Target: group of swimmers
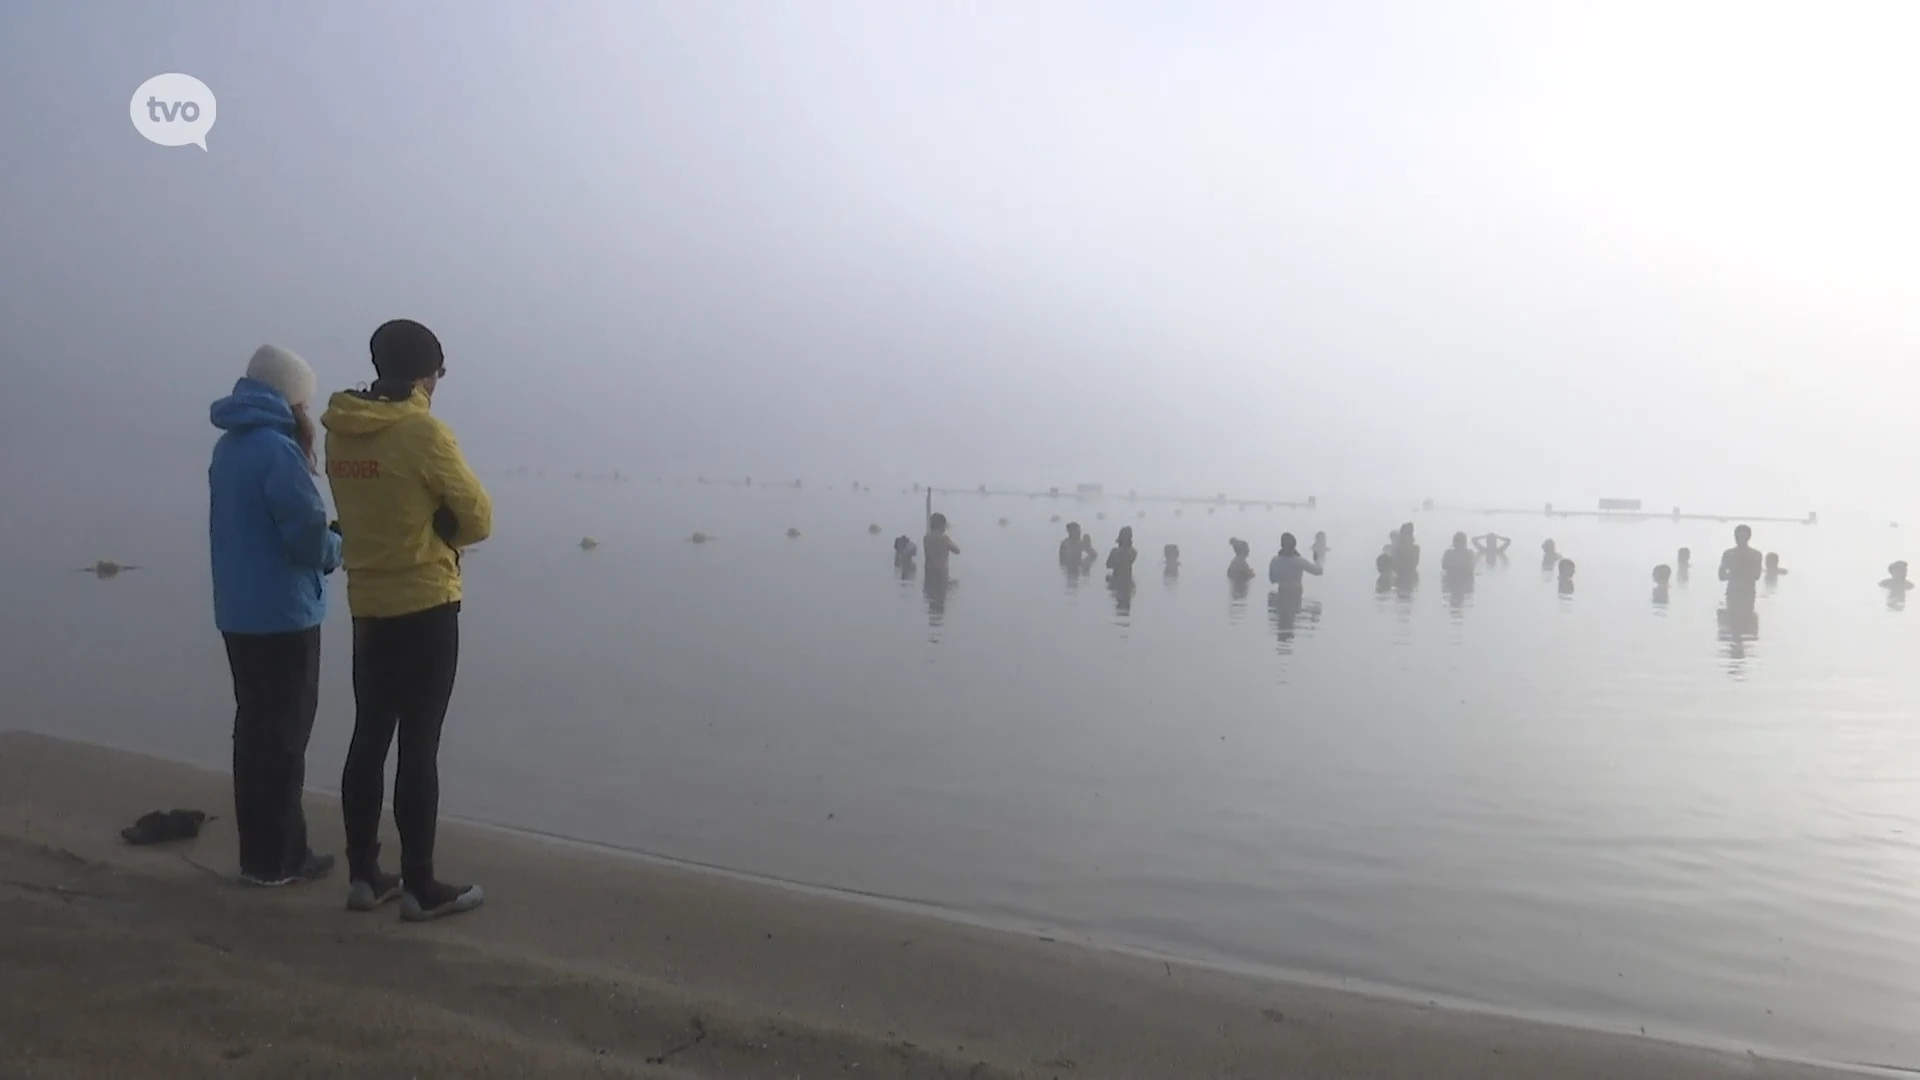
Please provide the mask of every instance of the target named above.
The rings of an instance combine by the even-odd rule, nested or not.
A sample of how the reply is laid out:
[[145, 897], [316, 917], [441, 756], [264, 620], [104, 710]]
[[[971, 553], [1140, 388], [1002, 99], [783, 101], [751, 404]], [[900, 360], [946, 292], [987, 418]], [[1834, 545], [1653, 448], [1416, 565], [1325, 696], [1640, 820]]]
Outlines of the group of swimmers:
[[[1735, 544], [1722, 554], [1717, 577], [1726, 584], [1729, 610], [1751, 610], [1759, 583], [1771, 585], [1788, 572], [1775, 552], [1762, 553], [1751, 546], [1752, 529], [1743, 523], [1734, 530]], [[1477, 564], [1503, 565], [1513, 539], [1491, 532], [1475, 537], [1456, 531], [1440, 562], [1444, 582], [1452, 589], [1470, 589]], [[1326, 532], [1316, 532], [1308, 556], [1300, 553], [1294, 533], [1283, 533], [1279, 550], [1269, 563], [1267, 578], [1281, 597], [1299, 594], [1306, 575], [1321, 576], [1329, 547]], [[1411, 521], [1392, 531], [1375, 561], [1379, 592], [1408, 587], [1418, 580], [1420, 550]], [[1090, 572], [1099, 558], [1095, 543], [1078, 522], [1068, 522], [1057, 552], [1060, 566], [1074, 576]], [[949, 557], [960, 550], [947, 534], [947, 518], [936, 512], [929, 516], [925, 544], [928, 581], [944, 581], [949, 573]], [[1137, 555], [1131, 526], [1121, 528], [1105, 564], [1108, 584], [1118, 589], [1130, 589]], [[1550, 538], [1542, 542], [1541, 570], [1555, 574], [1560, 594], [1573, 595], [1576, 566]], [[1681, 547], [1674, 567], [1663, 563], [1653, 569], [1655, 603], [1666, 603], [1674, 578], [1685, 584], [1691, 573], [1691, 549]], [[1241, 587], [1255, 578], [1249, 543], [1237, 537], [1229, 540], [1232, 557], [1227, 568], [1227, 579]], [[1901, 601], [1911, 588], [1905, 561], [1896, 561], [1888, 567], [1889, 577], [1880, 583], [1894, 602]], [[904, 534], [894, 541], [896, 568], [907, 574], [914, 570], [921, 548]], [[1179, 573], [1182, 553], [1175, 543], [1163, 547], [1164, 573], [1170, 579]]]

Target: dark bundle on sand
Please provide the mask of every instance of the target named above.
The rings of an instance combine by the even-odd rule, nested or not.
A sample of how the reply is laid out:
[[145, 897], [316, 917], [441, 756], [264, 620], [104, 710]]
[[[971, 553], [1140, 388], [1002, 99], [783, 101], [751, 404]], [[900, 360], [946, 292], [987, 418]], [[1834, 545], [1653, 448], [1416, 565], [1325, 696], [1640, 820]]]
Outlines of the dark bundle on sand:
[[203, 811], [189, 809], [175, 809], [164, 811], [152, 811], [139, 818], [134, 825], [121, 830], [121, 836], [130, 845], [143, 846], [195, 838], [209, 817]]

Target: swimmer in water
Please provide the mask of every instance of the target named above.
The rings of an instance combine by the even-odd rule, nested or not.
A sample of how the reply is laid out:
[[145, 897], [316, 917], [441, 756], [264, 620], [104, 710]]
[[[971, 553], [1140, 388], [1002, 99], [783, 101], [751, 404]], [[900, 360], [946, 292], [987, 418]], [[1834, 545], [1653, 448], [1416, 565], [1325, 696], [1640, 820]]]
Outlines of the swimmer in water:
[[1376, 592], [1383, 594], [1391, 592], [1394, 586], [1393, 560], [1391, 554], [1383, 551], [1376, 559], [1377, 578], [1376, 583]]
[[1318, 531], [1315, 535], [1311, 550], [1312, 559], [1316, 563], [1324, 563], [1325, 556], [1330, 549], [1328, 545], [1327, 534], [1323, 531]]
[[1683, 584], [1687, 582], [1690, 576], [1691, 562], [1691, 553], [1690, 548], [1682, 547], [1677, 551], [1676, 564], [1676, 578]]
[[1903, 595], [1915, 586], [1908, 578], [1908, 564], [1904, 561], [1895, 561], [1888, 566], [1889, 577], [1883, 580], [1880, 584], [1882, 588], [1886, 589], [1892, 594]]
[[950, 571], [949, 562], [950, 556], [960, 554], [960, 548], [948, 534], [948, 521], [943, 513], [934, 513], [929, 518], [923, 547], [926, 559], [926, 576], [930, 579], [946, 580]]
[[1465, 531], [1454, 533], [1451, 547], [1443, 553], [1441, 562], [1443, 577], [1450, 580], [1472, 579], [1478, 557], [1474, 551], [1469, 548], [1469, 539]]
[[1324, 572], [1317, 561], [1311, 561], [1298, 552], [1296, 539], [1292, 533], [1283, 533], [1280, 550], [1270, 562], [1269, 579], [1283, 597], [1290, 594], [1297, 597], [1303, 589], [1303, 575], [1309, 574], [1319, 576]]
[[1482, 536], [1472, 538], [1474, 547], [1490, 566], [1505, 559], [1507, 550], [1513, 539], [1490, 532]]
[[1058, 559], [1062, 566], [1072, 566], [1078, 563], [1084, 539], [1081, 526], [1078, 522], [1069, 522], [1065, 527], [1065, 537], [1058, 546]]
[[1410, 522], [1402, 525], [1395, 536], [1391, 551], [1396, 575], [1403, 581], [1410, 581], [1417, 577], [1420, 557], [1420, 546], [1415, 542], [1414, 527]]
[[894, 542], [894, 566], [898, 569], [904, 569], [912, 565], [918, 553], [918, 548], [908, 536], [900, 535]]
[[1763, 559], [1760, 552], [1750, 546], [1752, 529], [1743, 523], [1734, 530], [1735, 546], [1724, 551], [1719, 566], [1718, 578], [1727, 584], [1726, 598], [1729, 609], [1736, 610], [1751, 608], [1754, 602], [1756, 585], [1763, 573]]
[[1790, 572], [1780, 566], [1780, 558], [1778, 554], [1770, 552], [1765, 555], [1763, 566], [1763, 577], [1765, 584], [1774, 585], [1779, 577]]
[[1235, 538], [1229, 541], [1234, 554], [1227, 571], [1228, 578], [1235, 583], [1244, 583], [1254, 578], [1255, 574], [1249, 561], [1251, 547], [1245, 541]]
[[1542, 545], [1542, 570], [1554, 570], [1558, 565], [1561, 559], [1555, 541], [1547, 538]]
[[1168, 544], [1163, 547], [1164, 571], [1166, 576], [1172, 577], [1177, 575], [1179, 568], [1180, 552], [1177, 544]]
[[1652, 594], [1652, 602], [1657, 605], [1663, 605], [1669, 602], [1670, 594], [1669, 585], [1672, 573], [1671, 568], [1666, 564], [1660, 564], [1653, 569], [1652, 575], [1654, 583]]
[[1561, 595], [1571, 595], [1575, 592], [1574, 579], [1576, 568], [1574, 561], [1570, 559], [1562, 558], [1557, 565], [1558, 579], [1558, 590]]
[[1109, 583], [1118, 586], [1130, 585], [1132, 581], [1133, 568], [1138, 552], [1133, 546], [1133, 531], [1130, 525], [1120, 529], [1114, 549], [1110, 553], [1106, 561]]

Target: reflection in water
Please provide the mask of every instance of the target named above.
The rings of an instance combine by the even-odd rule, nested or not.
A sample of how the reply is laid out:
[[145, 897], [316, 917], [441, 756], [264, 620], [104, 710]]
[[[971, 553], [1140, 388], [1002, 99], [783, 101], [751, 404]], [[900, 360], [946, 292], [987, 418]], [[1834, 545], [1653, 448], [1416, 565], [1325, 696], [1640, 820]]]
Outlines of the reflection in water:
[[1475, 588], [1475, 578], [1471, 572], [1461, 574], [1443, 576], [1443, 587], [1449, 611], [1456, 621], [1460, 620]]
[[1275, 629], [1280, 653], [1290, 654], [1297, 626], [1302, 615], [1306, 616], [1309, 627], [1317, 623], [1322, 609], [1319, 601], [1305, 602], [1303, 591], [1297, 588], [1281, 588], [1269, 594], [1269, 606], [1272, 623]]
[[1066, 589], [1069, 593], [1077, 591], [1086, 574], [1083, 564], [1077, 559], [1060, 563]]
[[939, 572], [929, 567], [924, 577], [923, 590], [926, 601], [930, 627], [937, 628], [943, 624], [948, 596], [957, 583], [947, 573]]
[[1724, 654], [1728, 664], [1728, 675], [1737, 679], [1744, 677], [1748, 654], [1747, 643], [1757, 640], [1759, 625], [1757, 613], [1750, 601], [1731, 600], [1727, 606], [1717, 610], [1719, 639], [1725, 647]]
[[1230, 582], [1230, 623], [1237, 625], [1244, 616], [1249, 590], [1249, 579], [1242, 577], [1231, 577]]

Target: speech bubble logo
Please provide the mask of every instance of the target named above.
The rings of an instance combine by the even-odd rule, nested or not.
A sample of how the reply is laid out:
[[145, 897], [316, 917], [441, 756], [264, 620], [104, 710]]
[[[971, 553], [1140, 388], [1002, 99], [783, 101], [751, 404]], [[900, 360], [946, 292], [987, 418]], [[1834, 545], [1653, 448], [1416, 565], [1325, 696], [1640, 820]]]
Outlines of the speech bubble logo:
[[195, 145], [206, 151], [206, 135], [216, 121], [216, 100], [210, 89], [198, 78], [182, 73], [165, 73], [149, 78], [136, 89], [130, 103], [130, 119], [141, 135], [155, 144], [172, 147]]

